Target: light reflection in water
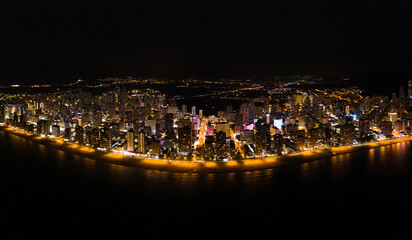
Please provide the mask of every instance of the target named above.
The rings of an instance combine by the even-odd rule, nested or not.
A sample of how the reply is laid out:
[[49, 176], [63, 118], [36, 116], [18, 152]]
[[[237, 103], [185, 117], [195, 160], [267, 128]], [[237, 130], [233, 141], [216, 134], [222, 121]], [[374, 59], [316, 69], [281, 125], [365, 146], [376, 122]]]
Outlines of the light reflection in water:
[[269, 189], [274, 196], [286, 186], [288, 191], [302, 185], [307, 186], [329, 182], [337, 182], [350, 179], [361, 175], [367, 181], [378, 178], [386, 178], [391, 174], [404, 174], [408, 171], [411, 142], [404, 142], [373, 149], [330, 157], [325, 159], [271, 169], [233, 173], [211, 173], [207, 174], [195, 173], [173, 173], [156, 170], [146, 170], [114, 164], [89, 158], [82, 157], [41, 145], [20, 137], [3, 133], [0, 138], [2, 142], [7, 142], [10, 150], [17, 156], [28, 155], [21, 152], [21, 146], [31, 152], [39, 164], [49, 164], [58, 166], [59, 171], [70, 175], [72, 171], [80, 172], [79, 176], [84, 176], [89, 180], [99, 181], [105, 178], [111, 188], [120, 191], [149, 191], [160, 195], [167, 191], [174, 191], [190, 198], [203, 192], [225, 192], [235, 191], [237, 195], [252, 194], [258, 192], [264, 195]]
[[[235, 231], [246, 224], [257, 222], [257, 231], [263, 229], [260, 222], [267, 222], [269, 231], [276, 234], [278, 225], [268, 222], [266, 217], [271, 217], [297, 229], [296, 224], [300, 222], [306, 225], [309, 221], [324, 219], [322, 225], [317, 221], [315, 231], [326, 223], [338, 226], [341, 232], [349, 216], [354, 221], [358, 220], [358, 224], [350, 224], [351, 227], [375, 220], [375, 224], [381, 221], [381, 212], [400, 212], [410, 216], [410, 177], [412, 173], [411, 161], [412, 157], [411, 143], [407, 142], [379, 148], [345, 154], [310, 162], [285, 166], [272, 169], [234, 173], [176, 173], [154, 170], [147, 170], [113, 164], [109, 162], [76, 156], [68, 152], [64, 152], [14, 136], [6, 135], [0, 132], [0, 150], [9, 157], [2, 159], [4, 166], [10, 167], [1, 175], [7, 184], [8, 205], [12, 206], [11, 211], [7, 212], [7, 217], [18, 217], [17, 223], [21, 223], [21, 216], [32, 215], [34, 220], [46, 213], [46, 219], [60, 223], [61, 218], [76, 217], [84, 221], [84, 226], [97, 220], [106, 221], [111, 228], [114, 222], [126, 223], [125, 216], [138, 220], [143, 220], [151, 226], [158, 225], [160, 230], [172, 223], [173, 230], [186, 231], [188, 222], [197, 226], [196, 233], [201, 233], [206, 223], [220, 229], [230, 222], [235, 222], [237, 226], [229, 229]], [[211, 216], [215, 220], [209, 223], [204, 220]], [[365, 217], [359, 220], [355, 218], [361, 213]], [[392, 216], [389, 221], [397, 221]]]

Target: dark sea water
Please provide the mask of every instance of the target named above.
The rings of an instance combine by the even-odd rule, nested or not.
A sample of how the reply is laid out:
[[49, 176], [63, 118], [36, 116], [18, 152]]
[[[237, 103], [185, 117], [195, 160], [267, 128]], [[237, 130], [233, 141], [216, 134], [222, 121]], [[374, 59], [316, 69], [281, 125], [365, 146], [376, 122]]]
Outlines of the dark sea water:
[[240, 173], [216, 174], [172, 173], [126, 167], [70, 154], [0, 131], [1, 168], [0, 172], [2, 234], [7, 239], [36, 237], [60, 239], [65, 237], [97, 239], [111, 235], [118, 239], [152, 239], [156, 238], [187, 239], [246, 239], [273, 239], [320, 238], [324, 239], [349, 238], [366, 238], [411, 239], [412, 207], [412, 142], [405, 142], [360, 152], [337, 156], [308, 163], [286, 166], [272, 169]]

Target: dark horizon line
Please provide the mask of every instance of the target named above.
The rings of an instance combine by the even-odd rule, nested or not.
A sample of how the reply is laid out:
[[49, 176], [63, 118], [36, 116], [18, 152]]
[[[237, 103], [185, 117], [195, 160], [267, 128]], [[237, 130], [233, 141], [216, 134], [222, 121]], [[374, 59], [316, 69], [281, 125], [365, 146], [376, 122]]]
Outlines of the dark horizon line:
[[32, 84], [41, 83], [66, 83], [75, 81], [79, 79], [92, 81], [101, 78], [125, 78], [130, 77], [138, 79], [148, 79], [152, 78], [167, 79], [191, 79], [191, 78], [200, 80], [217, 79], [223, 80], [224, 79], [255, 79], [282, 78], [294, 76], [310, 76], [315, 78], [320, 77], [327, 79], [334, 79], [332, 80], [347, 78], [351, 80], [366, 80], [369, 78], [374, 77], [379, 79], [384, 78], [391, 78], [408, 80], [412, 78], [412, 71], [400, 71], [396, 72], [377, 72], [358, 74], [317, 74], [306, 72], [289, 72], [281, 73], [277, 72], [275, 73], [235, 74], [226, 73], [222, 74], [196, 74], [174, 73], [143, 73], [139, 74], [133, 73], [125, 73], [91, 74], [79, 74], [68, 76], [45, 76], [25, 77], [21, 76], [17, 77], [9, 76], [2, 78], [1, 82], [9, 84], [18, 84], [16, 83], [28, 84], [32, 81]]

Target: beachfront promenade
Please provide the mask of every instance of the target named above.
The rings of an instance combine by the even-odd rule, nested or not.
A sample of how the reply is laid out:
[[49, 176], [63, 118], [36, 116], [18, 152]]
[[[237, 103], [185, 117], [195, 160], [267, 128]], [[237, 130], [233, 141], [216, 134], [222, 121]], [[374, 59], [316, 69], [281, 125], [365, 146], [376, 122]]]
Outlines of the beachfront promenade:
[[181, 160], [153, 159], [141, 157], [120, 155], [112, 152], [102, 152], [90, 147], [80, 145], [63, 141], [64, 140], [46, 138], [41, 136], [25, 132], [12, 128], [0, 127], [2, 131], [37, 142], [44, 145], [52, 147], [78, 155], [103, 161], [107, 161], [111, 163], [140, 168], [157, 170], [175, 172], [189, 172], [210, 173], [247, 171], [263, 169], [268, 169], [287, 165], [314, 161], [336, 155], [344, 154], [388, 145], [401, 142], [411, 141], [412, 137], [408, 137], [384, 140], [377, 142], [373, 142], [349, 146], [333, 147], [284, 155], [282, 156], [257, 158], [223, 162], [211, 161], [187, 161]]

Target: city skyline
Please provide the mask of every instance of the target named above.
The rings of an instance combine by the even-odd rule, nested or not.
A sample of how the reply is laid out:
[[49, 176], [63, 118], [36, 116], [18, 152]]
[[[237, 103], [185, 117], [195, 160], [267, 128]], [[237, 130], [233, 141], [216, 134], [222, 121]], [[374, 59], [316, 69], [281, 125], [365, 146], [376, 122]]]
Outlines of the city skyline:
[[[399, 87], [399, 92], [390, 96], [365, 94], [363, 90], [355, 86], [340, 88], [335, 85], [331, 88], [321, 79], [306, 76], [292, 78], [287, 81], [253, 81], [229, 80], [225, 82], [215, 81], [204, 82], [195, 79], [179, 80], [140, 80], [132, 78], [110, 78], [102, 79], [94, 85], [86, 85], [82, 79], [66, 85], [64, 90], [61, 86], [45, 85], [27, 86], [19, 93], [9, 94], [9, 90], [20, 90], [21, 86], [10, 86], [2, 89], [6, 92], [0, 95], [0, 123], [43, 138], [89, 147], [91, 151], [98, 151], [135, 157], [137, 159], [156, 159], [224, 162], [251, 159], [274, 158], [279, 156], [319, 150], [333, 153], [335, 147], [363, 145], [393, 139], [409, 139], [412, 123], [410, 112], [412, 100], [412, 78], [407, 82], [408, 88]], [[180, 96], [175, 94], [169, 95], [155, 89], [144, 87], [146, 81], [153, 83], [164, 89], [174, 85], [179, 89], [185, 89], [192, 93], [202, 86], [201, 94]]]
[[412, 0], [328, 0], [265, 1], [109, 0], [33, 1], [1, 0], [0, 5], [0, 134], [2, 207], [0, 216], [4, 221], [2, 235], [4, 239], [55, 239], [61, 236], [73, 238], [148, 238], [265, 239], [270, 238], [293, 239], [310, 238], [411, 239], [412, 192]]

